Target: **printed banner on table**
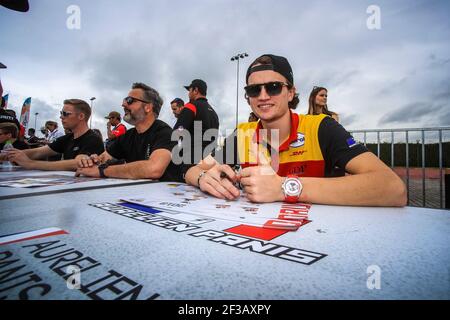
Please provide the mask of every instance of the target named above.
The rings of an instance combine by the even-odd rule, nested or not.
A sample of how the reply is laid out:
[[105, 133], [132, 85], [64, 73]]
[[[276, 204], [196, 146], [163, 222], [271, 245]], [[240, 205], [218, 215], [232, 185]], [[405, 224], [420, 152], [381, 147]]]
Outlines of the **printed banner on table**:
[[215, 198], [204, 193], [197, 188], [185, 184], [169, 183], [155, 183], [147, 186], [141, 194], [135, 194], [131, 197], [122, 197], [120, 200], [130, 203], [161, 209], [165, 211], [179, 212], [218, 219], [238, 222], [250, 225], [258, 226], [275, 229], [297, 230], [308, 218], [308, 212], [311, 205], [302, 203], [290, 204], [280, 202], [263, 204], [250, 202], [243, 193], [236, 201], [224, 200]]

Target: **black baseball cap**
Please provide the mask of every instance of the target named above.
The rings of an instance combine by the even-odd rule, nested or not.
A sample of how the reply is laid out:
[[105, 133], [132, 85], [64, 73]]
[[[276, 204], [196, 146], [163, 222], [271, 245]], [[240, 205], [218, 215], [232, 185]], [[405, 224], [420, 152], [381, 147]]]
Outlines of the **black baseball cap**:
[[28, 0], [0, 0], [0, 5], [1, 5], [9, 9], [22, 12], [27, 12], [29, 9], [29, 5]]
[[0, 69], [7, 68], [5, 64], [4, 66], [4, 64], [0, 62]]
[[294, 85], [293, 72], [291, 66], [288, 61], [285, 57], [269, 54], [264, 54], [255, 60], [255, 61], [262, 57], [267, 57], [271, 60], [271, 64], [266, 64], [254, 66], [251, 64], [247, 71], [246, 78], [246, 83], [248, 83], [248, 79], [250, 75], [254, 72], [266, 70], [271, 70], [281, 74], [285, 77], [290, 84]]
[[185, 89], [188, 90], [191, 88], [198, 88], [200, 92], [201, 93], [206, 95], [207, 90], [207, 86], [206, 82], [200, 79], [196, 79], [192, 80], [191, 84], [187, 86], [184, 86]]
[[115, 111], [111, 111], [106, 117], [105, 115], [105, 119], [116, 118], [121, 119], [121, 117], [120, 113]]

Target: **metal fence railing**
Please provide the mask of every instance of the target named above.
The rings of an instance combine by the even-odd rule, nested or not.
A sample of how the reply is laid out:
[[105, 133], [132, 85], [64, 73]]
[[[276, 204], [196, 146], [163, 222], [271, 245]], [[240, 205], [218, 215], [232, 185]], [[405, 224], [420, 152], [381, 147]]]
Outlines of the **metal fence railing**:
[[[380, 149], [382, 144], [390, 144], [390, 164], [393, 169], [396, 160], [395, 157], [394, 147], [395, 143], [395, 133], [403, 133], [404, 141], [406, 149], [405, 154], [406, 182], [408, 193], [408, 204], [409, 206], [411, 201], [410, 194], [410, 165], [409, 161], [410, 157], [410, 144], [411, 134], [414, 133], [420, 137], [421, 145], [421, 158], [422, 180], [422, 206], [426, 208], [426, 196], [427, 198], [425, 182], [426, 177], [425, 140], [425, 132], [433, 132], [434, 134], [433, 140], [437, 141], [438, 145], [439, 186], [439, 208], [444, 208], [443, 179], [444, 174], [443, 157], [443, 133], [450, 132], [450, 126], [444, 127], [418, 128], [396, 129], [378, 129], [356, 130], [348, 130], [354, 137], [354, 138], [367, 145], [367, 135], [371, 133], [376, 133], [377, 156], [380, 158]], [[381, 142], [380, 137], [381, 133], [390, 134], [390, 142]], [[354, 134], [363, 134], [363, 141], [359, 140]], [[446, 199], [447, 203], [450, 203], [450, 199]]]

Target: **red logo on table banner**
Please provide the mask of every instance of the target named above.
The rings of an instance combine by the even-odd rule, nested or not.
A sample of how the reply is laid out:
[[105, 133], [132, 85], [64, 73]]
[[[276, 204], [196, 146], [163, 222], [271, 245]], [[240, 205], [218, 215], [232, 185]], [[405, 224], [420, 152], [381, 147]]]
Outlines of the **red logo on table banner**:
[[278, 216], [276, 219], [268, 219], [264, 226], [260, 227], [245, 225], [241, 225], [223, 230], [227, 232], [264, 240], [271, 240], [288, 232], [297, 230], [311, 221], [312, 220], [308, 220], [308, 213], [311, 206], [310, 204], [298, 203], [293, 204], [283, 203]]

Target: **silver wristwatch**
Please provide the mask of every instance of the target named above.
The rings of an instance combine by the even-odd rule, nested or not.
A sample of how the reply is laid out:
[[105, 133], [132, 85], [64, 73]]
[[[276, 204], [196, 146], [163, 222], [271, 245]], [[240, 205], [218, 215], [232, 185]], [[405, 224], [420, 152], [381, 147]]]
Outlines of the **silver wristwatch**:
[[285, 201], [290, 203], [294, 203], [298, 202], [303, 189], [303, 187], [301, 183], [299, 178], [295, 176], [288, 175], [284, 181], [282, 185], [282, 190], [285, 197]]

